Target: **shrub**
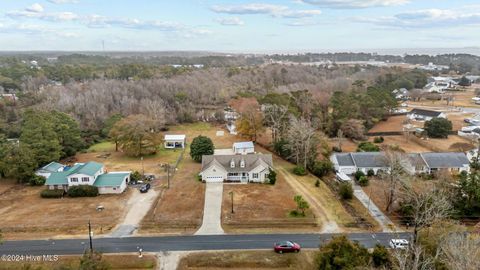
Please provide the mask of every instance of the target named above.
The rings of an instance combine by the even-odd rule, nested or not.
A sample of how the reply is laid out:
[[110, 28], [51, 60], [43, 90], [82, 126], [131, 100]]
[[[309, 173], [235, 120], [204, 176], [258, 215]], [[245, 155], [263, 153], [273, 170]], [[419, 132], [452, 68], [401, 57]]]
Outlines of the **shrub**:
[[369, 180], [366, 176], [362, 176], [358, 181], [359, 185], [362, 186], [368, 186], [369, 182]]
[[288, 147], [288, 141], [287, 141], [284, 139], [280, 139], [279, 141], [275, 142], [273, 146], [274, 148], [275, 153], [286, 159], [291, 155], [291, 152], [289, 148]]
[[203, 154], [204, 155], [213, 155], [214, 151], [214, 146], [212, 140], [208, 137], [200, 135], [194, 138], [190, 146], [190, 154], [191, 158], [197, 162], [201, 162]]
[[315, 183], [315, 187], [319, 187], [320, 185], [320, 181], [317, 179]]
[[391, 264], [391, 261], [390, 256], [388, 251], [384, 246], [377, 244], [374, 249], [372, 253], [372, 260], [375, 267], [383, 267], [390, 268]]
[[349, 183], [341, 183], [339, 189], [339, 194], [343, 200], [349, 200], [353, 198], [353, 189], [351, 184]]
[[380, 148], [376, 145], [370, 142], [363, 142], [358, 145], [357, 152], [379, 152], [380, 150]]
[[302, 166], [297, 166], [293, 169], [293, 173], [300, 176], [304, 176], [308, 174], [307, 173], [306, 169]]
[[356, 171], [355, 176], [354, 174], [355, 180], [359, 181], [358, 180], [363, 176], [365, 176], [365, 174], [361, 171]]
[[71, 197], [94, 197], [98, 196], [98, 189], [96, 186], [84, 185], [81, 185], [77, 186], [73, 186], [69, 188], [67, 194]]
[[142, 175], [139, 171], [135, 171], [133, 172], [132, 172], [130, 177], [131, 181], [135, 182], [140, 180], [142, 179]]
[[201, 182], [202, 180], [202, 176], [199, 174], [196, 175], [197, 180]]
[[46, 180], [46, 178], [42, 176], [36, 175], [34, 175], [30, 178], [29, 183], [30, 185], [35, 186], [41, 186], [45, 184]]
[[40, 195], [43, 198], [59, 198], [63, 197], [64, 191], [65, 190], [59, 189], [52, 190], [46, 189], [42, 191]]
[[333, 146], [332, 149], [333, 152], [341, 153], [342, 151], [342, 149], [341, 148], [337, 146]]
[[367, 176], [370, 177], [375, 175], [375, 173], [373, 169], [369, 169], [367, 172]]
[[444, 118], [433, 118], [433, 119], [429, 121], [425, 121], [424, 128], [428, 136], [432, 138], [448, 138], [449, 133], [452, 131], [452, 122]]
[[357, 242], [351, 241], [344, 235], [334, 237], [326, 244], [320, 247], [320, 249], [316, 256], [316, 269], [362, 269], [366, 267], [371, 259], [367, 249], [362, 246]]
[[384, 142], [384, 138], [381, 136], [379, 137], [375, 137], [373, 141], [375, 142], [373, 143], [380, 144], [378, 143], [383, 143]]
[[320, 178], [326, 175], [330, 172], [333, 171], [333, 165], [330, 160], [326, 159], [323, 160], [317, 161], [316, 161], [312, 169], [312, 173], [318, 177], [320, 177]]
[[276, 181], [276, 179], [277, 173], [271, 169], [269, 169], [269, 173], [267, 177], [268, 179], [268, 183], [271, 185], [275, 185]]

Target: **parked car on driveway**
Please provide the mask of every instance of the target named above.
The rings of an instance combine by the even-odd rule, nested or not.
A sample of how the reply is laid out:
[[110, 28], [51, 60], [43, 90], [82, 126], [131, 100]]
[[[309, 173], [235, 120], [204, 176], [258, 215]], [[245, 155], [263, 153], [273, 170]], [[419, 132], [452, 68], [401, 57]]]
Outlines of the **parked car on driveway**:
[[409, 244], [408, 240], [404, 239], [391, 239], [389, 243], [389, 246], [393, 249], [405, 249], [407, 248]]
[[148, 183], [140, 187], [140, 189], [139, 189], [141, 193], [145, 193], [148, 192], [149, 188], [150, 190], [151, 185]]
[[301, 250], [301, 246], [298, 244], [294, 242], [290, 241], [283, 241], [274, 244], [274, 251], [280, 253], [280, 254], [286, 252], [298, 252]]

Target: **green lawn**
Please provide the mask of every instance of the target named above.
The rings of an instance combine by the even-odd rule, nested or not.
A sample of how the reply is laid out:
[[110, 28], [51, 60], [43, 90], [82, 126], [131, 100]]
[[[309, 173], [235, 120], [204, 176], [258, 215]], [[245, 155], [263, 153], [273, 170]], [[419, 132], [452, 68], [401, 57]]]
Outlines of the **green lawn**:
[[87, 152], [111, 152], [115, 150], [115, 144], [111, 142], [107, 141], [105, 141], [93, 145], [88, 148]]

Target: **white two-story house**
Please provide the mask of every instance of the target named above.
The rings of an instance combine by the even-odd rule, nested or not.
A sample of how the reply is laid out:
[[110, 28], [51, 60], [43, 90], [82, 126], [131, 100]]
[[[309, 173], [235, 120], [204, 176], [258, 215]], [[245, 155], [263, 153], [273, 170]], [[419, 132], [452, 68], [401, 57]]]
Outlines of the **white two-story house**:
[[249, 155], [204, 155], [202, 158], [202, 170], [200, 174], [203, 182], [240, 182], [244, 183], [253, 182], [261, 183], [266, 181], [269, 173], [272, 168], [272, 155], [256, 154], [251, 154]]

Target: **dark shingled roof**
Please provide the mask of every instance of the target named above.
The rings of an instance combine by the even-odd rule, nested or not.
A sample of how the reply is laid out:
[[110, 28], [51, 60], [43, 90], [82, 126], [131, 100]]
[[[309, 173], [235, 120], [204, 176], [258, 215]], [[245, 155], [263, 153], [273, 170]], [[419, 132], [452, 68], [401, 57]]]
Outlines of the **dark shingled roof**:
[[415, 108], [407, 114], [413, 114], [425, 116], [430, 117], [438, 117], [442, 112], [428, 110], [420, 109]]
[[379, 168], [388, 167], [388, 161], [383, 152], [360, 152], [356, 153], [352, 153], [352, 156], [358, 168], [371, 168], [375, 167]]
[[[249, 171], [253, 169], [259, 165], [262, 161], [271, 167], [273, 166], [272, 157], [270, 154], [250, 154], [248, 155], [206, 155], [202, 156], [202, 171], [207, 168], [215, 161], [225, 168], [229, 172], [242, 172]], [[233, 160], [235, 163], [235, 168], [230, 168], [230, 162]], [[241, 169], [240, 163], [243, 159], [245, 163], [245, 167]]]
[[467, 157], [464, 153], [422, 153], [422, 156], [427, 164], [431, 168], [459, 168], [470, 163]]
[[337, 161], [340, 166], [355, 166], [355, 165], [350, 153], [346, 153], [342, 154], [338, 153], [336, 154], [335, 154]]

